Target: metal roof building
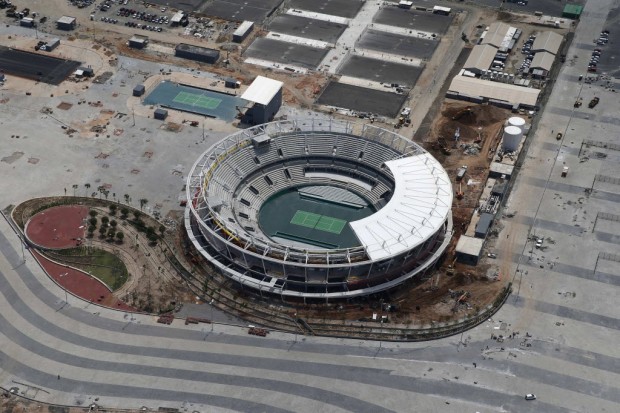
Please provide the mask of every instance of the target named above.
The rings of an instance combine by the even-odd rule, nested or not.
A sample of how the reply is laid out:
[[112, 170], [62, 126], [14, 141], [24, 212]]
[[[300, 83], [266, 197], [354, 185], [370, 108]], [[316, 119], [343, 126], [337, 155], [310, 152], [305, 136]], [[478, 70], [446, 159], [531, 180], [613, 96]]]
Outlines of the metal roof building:
[[532, 49], [533, 53], [545, 51], [551, 53], [555, 55], [559, 52], [562, 42], [563, 36], [551, 31], [546, 31], [539, 34], [536, 38], [533, 44]]
[[500, 22], [495, 22], [490, 25], [484, 38], [482, 39], [481, 44], [489, 44], [498, 48], [502, 47], [503, 42], [511, 28], [510, 26], [504, 23]]
[[568, 3], [564, 8], [562, 13], [562, 17], [578, 20], [583, 10], [583, 5]]
[[450, 84], [449, 91], [468, 96], [480, 96], [487, 99], [493, 99], [508, 102], [514, 105], [521, 105], [529, 107], [535, 107], [540, 93], [539, 89], [530, 88], [503, 83], [462, 76], [455, 76]]
[[241, 97], [243, 99], [256, 103], [267, 105], [276, 94], [283, 87], [283, 82], [261, 76], [257, 76], [256, 78]]
[[219, 50], [182, 43], [175, 46], [175, 56], [197, 61], [205, 62], [206, 63], [215, 64], [219, 58], [220, 54]]
[[62, 16], [61, 18], [57, 20], [56, 25], [57, 23], [57, 28], [63, 30], [72, 30], [75, 28], [76, 24], [76, 18], [74, 17], [66, 16]]
[[250, 34], [253, 29], [254, 25], [254, 22], [250, 21], [243, 21], [241, 25], [234, 31], [233, 36], [233, 42], [240, 43]]
[[538, 52], [535, 54], [530, 67], [531, 70], [537, 69], [541, 69], [545, 71], [550, 71], [552, 66], [555, 59], [555, 55], [551, 53], [543, 51], [544, 52]]
[[476, 265], [478, 263], [479, 259], [484, 243], [484, 239], [480, 238], [476, 238], [463, 235], [459, 239], [457, 243], [456, 250], [456, 257], [459, 262], [472, 265]]
[[140, 49], [144, 48], [148, 44], [149, 40], [147, 36], [140, 35], [136, 34], [135, 34], [130, 38], [128, 43], [130, 47]]
[[451, 209], [453, 192], [450, 179], [443, 167], [428, 152], [390, 161], [384, 163], [394, 176], [395, 188], [391, 199], [385, 206], [374, 214], [358, 221], [350, 222], [350, 225], [371, 259], [380, 260], [397, 255], [423, 243], [439, 230], [444, 223]]
[[493, 61], [498, 50], [497, 48], [489, 44], [482, 45], [478, 45], [474, 46], [468, 58], [463, 67], [465, 69], [474, 73], [479, 74], [484, 70], [488, 70]]
[[256, 78], [240, 98], [255, 103], [252, 109], [247, 113], [251, 118], [251, 124], [259, 124], [271, 121], [280, 108], [282, 101], [282, 92], [283, 82], [261, 76], [257, 76]]

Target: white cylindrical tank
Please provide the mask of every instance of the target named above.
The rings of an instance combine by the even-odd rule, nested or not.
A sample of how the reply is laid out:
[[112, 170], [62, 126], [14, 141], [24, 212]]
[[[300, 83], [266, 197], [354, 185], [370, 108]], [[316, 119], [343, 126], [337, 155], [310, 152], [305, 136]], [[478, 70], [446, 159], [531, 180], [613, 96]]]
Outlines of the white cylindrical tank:
[[518, 127], [521, 131], [523, 134], [525, 126], [525, 121], [524, 119], [520, 117], [515, 116], [509, 118], [506, 126], [513, 126]]
[[523, 135], [522, 131], [516, 126], [508, 126], [504, 128], [503, 138], [503, 142], [502, 147], [505, 152], [512, 152], [517, 150], [519, 146], [521, 139]]

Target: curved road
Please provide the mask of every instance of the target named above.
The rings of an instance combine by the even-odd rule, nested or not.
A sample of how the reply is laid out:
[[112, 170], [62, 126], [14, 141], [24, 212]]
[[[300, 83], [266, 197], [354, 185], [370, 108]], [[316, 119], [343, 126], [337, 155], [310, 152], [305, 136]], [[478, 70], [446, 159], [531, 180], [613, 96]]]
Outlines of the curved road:
[[[618, 0], [588, 2], [569, 56], [579, 56], [576, 64], [563, 67], [508, 207], [517, 212], [509, 233], [500, 233], [497, 249], [507, 240], [518, 249], [497, 258], [510, 261], [518, 276], [514, 294], [493, 319], [461, 336], [425, 343], [383, 343], [299, 336], [271, 333], [266, 339], [248, 335], [245, 329], [224, 325], [184, 325], [178, 321], [169, 326], [157, 324], [154, 317], [128, 314], [90, 305], [70, 295], [66, 304], [64, 292], [49, 279], [26, 251], [24, 264], [19, 239], [6, 222], [0, 219], [0, 387], [17, 388], [18, 394], [44, 402], [84, 406], [95, 403], [104, 408], [172, 408], [190, 412], [235, 411], [268, 412], [546, 412], [620, 412], [620, 318], [617, 305], [620, 270], [597, 260], [598, 252], [618, 251], [619, 239], [608, 235], [615, 229], [596, 223], [579, 232], [571, 219], [581, 213], [576, 205], [586, 204], [590, 218], [599, 211], [620, 214], [620, 200], [604, 194], [620, 193], [618, 188], [607, 188], [578, 203], [572, 189], [589, 189], [595, 174], [604, 172], [605, 160], [579, 163], [576, 155], [582, 138], [602, 140], [620, 134], [620, 124], [604, 121], [617, 115], [617, 107], [601, 105], [583, 118], [558, 109], [570, 107], [581, 86], [577, 79], [590, 52], [587, 47], [608, 16], [603, 10], [618, 6]], [[556, 239], [546, 252], [536, 250], [530, 254], [526, 238], [530, 231]], [[549, 130], [563, 128], [575, 138], [549, 142]], [[563, 162], [571, 162], [571, 177], [562, 181], [558, 173]], [[611, 92], [595, 89], [603, 101], [613, 99]], [[537, 401], [525, 401], [523, 395], [532, 392], [538, 395]], [[592, 121], [606, 132], [598, 137]], [[491, 335], [504, 335], [503, 343], [491, 339]]]

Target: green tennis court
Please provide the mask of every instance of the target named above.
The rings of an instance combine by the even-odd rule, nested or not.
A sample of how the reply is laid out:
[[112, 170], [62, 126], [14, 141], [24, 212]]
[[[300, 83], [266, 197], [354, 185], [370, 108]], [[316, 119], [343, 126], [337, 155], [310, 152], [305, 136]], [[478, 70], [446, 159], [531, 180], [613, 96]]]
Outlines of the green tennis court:
[[214, 98], [198, 94], [181, 91], [173, 98], [173, 102], [196, 106], [206, 109], [215, 109], [219, 106], [222, 101], [221, 99]]
[[327, 216], [300, 210], [297, 210], [290, 223], [322, 231], [336, 234], [340, 234], [347, 223], [347, 221]]

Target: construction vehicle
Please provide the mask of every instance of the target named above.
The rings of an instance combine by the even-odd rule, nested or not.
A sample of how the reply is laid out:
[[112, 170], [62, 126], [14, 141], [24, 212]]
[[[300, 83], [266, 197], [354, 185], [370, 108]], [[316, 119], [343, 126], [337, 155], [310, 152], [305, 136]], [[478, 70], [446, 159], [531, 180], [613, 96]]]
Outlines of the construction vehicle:
[[581, 107], [582, 103], [582, 98], [578, 98], [575, 102], [574, 104], [574, 108], [578, 108]]
[[453, 275], [454, 273], [454, 266], [455, 264], [457, 259], [455, 257], [451, 264], [448, 265], [446, 270], [446, 274], [449, 275]]
[[556, 136], [556, 140], [558, 140], [558, 141], [562, 139], [563, 135], [561, 132], [558, 132]]
[[564, 166], [561, 174], [561, 177], [567, 177], [568, 171], [569, 171], [569, 167], [568, 166]]
[[593, 108], [598, 104], [600, 99], [598, 97], [594, 97], [589, 103], [588, 106], [589, 108]]
[[463, 199], [464, 195], [464, 192], [462, 190], [462, 185], [460, 181], [459, 184], [459, 189], [456, 193], [456, 198], [460, 200]]
[[441, 151], [444, 155], [450, 155], [451, 153], [451, 151], [446, 144], [445, 140], [442, 138], [438, 138], [437, 142]]

